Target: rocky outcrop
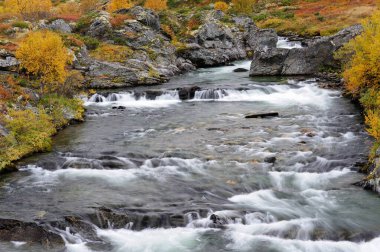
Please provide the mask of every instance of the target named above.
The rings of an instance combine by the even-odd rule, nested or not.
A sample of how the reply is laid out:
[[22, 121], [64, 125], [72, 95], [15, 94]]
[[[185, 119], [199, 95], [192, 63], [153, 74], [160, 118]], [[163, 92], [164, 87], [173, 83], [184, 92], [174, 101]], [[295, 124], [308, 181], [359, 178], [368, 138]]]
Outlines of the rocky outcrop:
[[265, 48], [256, 52], [252, 61], [250, 73], [251, 76], [274, 75], [309, 75], [316, 74], [326, 68], [338, 68], [340, 64], [333, 56], [335, 51], [342, 47], [343, 45], [356, 36], [362, 31], [362, 27], [358, 25], [347, 28], [332, 36], [318, 38], [307, 43], [308, 47], [289, 49], [282, 49], [274, 47]]
[[122, 24], [116, 27], [112, 27], [109, 14], [101, 12], [98, 17], [94, 19], [87, 31], [83, 31], [88, 35], [103, 40], [108, 43], [123, 45], [130, 48], [131, 54], [122, 61], [114, 62], [103, 61], [98, 59], [91, 58], [84, 47], [77, 53], [77, 62], [75, 62], [75, 68], [83, 71], [89, 87], [96, 88], [111, 88], [133, 86], [144, 84], [159, 84], [165, 82], [171, 77], [182, 72], [194, 69], [193, 63], [183, 58], [178, 59], [176, 55], [176, 48], [170, 43], [170, 39], [164, 36], [160, 31], [160, 26], [159, 17], [153, 12], [138, 6], [130, 9], [123, 9], [118, 11], [118, 13], [127, 14], [134, 18], [125, 20]]
[[211, 21], [213, 22], [206, 23], [198, 29], [194, 37], [194, 43], [187, 44], [185, 49], [178, 54], [182, 57], [188, 59], [198, 67], [206, 67], [219, 65], [223, 65], [230, 61], [241, 59], [246, 57], [246, 52], [244, 42], [236, 37], [231, 29], [217, 21]]
[[13, 68], [18, 66], [19, 65], [19, 61], [14, 57], [8, 56], [9, 57], [1, 58], [0, 59], [0, 69], [6, 70], [10, 70], [10, 68]]
[[224, 24], [212, 15], [213, 11], [209, 16], [212, 16], [194, 33], [194, 37], [192, 43], [187, 43], [186, 48], [178, 52], [180, 56], [193, 62], [198, 67], [207, 67], [220, 65], [224, 65], [231, 61], [247, 58], [247, 52], [260, 50], [266, 48], [275, 47], [278, 39], [276, 32], [270, 29], [260, 29], [253, 23], [252, 19], [245, 17], [237, 17], [233, 19], [234, 25], [228, 26]]
[[380, 148], [378, 148], [375, 154], [375, 158], [362, 169], [362, 172], [368, 174], [366, 178], [355, 184], [362, 187], [365, 189], [379, 193], [380, 193], [380, 168], [379, 170], [380, 164]]
[[103, 11], [99, 13], [99, 16], [94, 19], [86, 33], [88, 36], [97, 37], [105, 37], [112, 27], [110, 21], [110, 14], [107, 12]]
[[45, 228], [34, 223], [24, 222], [16, 220], [6, 219], [0, 219], [0, 240], [8, 242], [11, 241], [16, 241], [25, 242], [30, 245], [32, 244], [41, 246], [45, 249], [64, 249], [64, 242], [60, 235], [52, 232]]
[[46, 28], [51, 29], [51, 30], [60, 32], [65, 33], [71, 33], [72, 31], [72, 29], [69, 24], [68, 24], [62, 19], [57, 19], [50, 23], [51, 24], [46, 25]]

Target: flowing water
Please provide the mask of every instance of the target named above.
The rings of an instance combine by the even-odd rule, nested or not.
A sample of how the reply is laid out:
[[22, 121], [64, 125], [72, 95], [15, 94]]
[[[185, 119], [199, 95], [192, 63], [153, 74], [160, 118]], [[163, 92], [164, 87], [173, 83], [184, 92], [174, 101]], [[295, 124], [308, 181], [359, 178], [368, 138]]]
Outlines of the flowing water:
[[285, 37], [279, 37], [278, 40], [277, 44], [277, 48], [287, 49], [302, 48], [302, 43], [299, 41], [289, 41], [289, 39]]
[[[106, 228], [96, 227], [96, 237], [90, 238], [73, 233], [70, 229], [60, 231], [67, 242], [67, 251], [112, 251], [116, 252], [143, 251], [206, 251], [335, 252], [380, 251], [380, 199], [375, 195], [352, 185], [362, 177], [357, 171], [356, 163], [365, 161], [370, 141], [365, 133], [360, 111], [337, 91], [320, 89], [313, 79], [300, 81], [283, 78], [249, 78], [247, 73], [232, 73], [236, 67], [249, 67], [249, 62], [239, 62], [236, 66], [204, 69], [177, 77], [165, 85], [155, 88], [142, 87], [133, 90], [119, 90], [96, 95], [87, 101], [87, 119], [85, 123], [67, 128], [54, 138], [54, 152], [34, 156], [23, 161], [21, 172], [10, 175], [2, 180], [1, 191], [0, 217], [34, 221], [39, 219], [47, 222], [61, 219], [65, 216], [89, 216], [102, 206], [130, 216], [132, 221], [120, 227], [111, 222]], [[176, 87], [200, 86], [192, 100], [180, 101]], [[0, 251], [37, 251], [18, 241], [0, 244]], [[245, 119], [246, 113], [279, 112], [280, 117]]]

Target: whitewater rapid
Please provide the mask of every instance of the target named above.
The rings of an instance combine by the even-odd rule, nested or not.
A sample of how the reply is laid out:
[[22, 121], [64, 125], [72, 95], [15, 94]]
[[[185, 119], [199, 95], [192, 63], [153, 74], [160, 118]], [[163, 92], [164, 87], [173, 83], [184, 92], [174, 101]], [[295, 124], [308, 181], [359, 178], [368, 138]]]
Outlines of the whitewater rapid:
[[[368, 151], [369, 141], [363, 127], [360, 111], [337, 91], [321, 89], [315, 79], [249, 78], [246, 73], [233, 73], [236, 67], [249, 68], [249, 62], [239, 62], [234, 66], [199, 70], [176, 78], [162, 87], [104, 91], [85, 99], [88, 119], [86, 123], [68, 128], [56, 137], [53, 153], [34, 156], [26, 160], [18, 176], [3, 186], [3, 200], [8, 204], [0, 206], [0, 211], [15, 219], [35, 220], [35, 214], [43, 209], [45, 213], [43, 221], [53, 223], [67, 216], [78, 216], [94, 228], [90, 234], [80, 229], [56, 227], [52, 230], [59, 233], [65, 240], [66, 250], [71, 252], [178, 251], [337, 252], [377, 252], [380, 245], [380, 219], [378, 213], [380, 202], [376, 196], [352, 185], [362, 177], [357, 172], [356, 162], [365, 160]], [[7, 251], [35, 251], [21, 240], [11, 243], [0, 243], [0, 249]], [[199, 86], [192, 99], [180, 100], [179, 88], [195, 86]], [[248, 113], [279, 112], [279, 117], [246, 119]], [[99, 226], [100, 208], [110, 209], [113, 217]]]

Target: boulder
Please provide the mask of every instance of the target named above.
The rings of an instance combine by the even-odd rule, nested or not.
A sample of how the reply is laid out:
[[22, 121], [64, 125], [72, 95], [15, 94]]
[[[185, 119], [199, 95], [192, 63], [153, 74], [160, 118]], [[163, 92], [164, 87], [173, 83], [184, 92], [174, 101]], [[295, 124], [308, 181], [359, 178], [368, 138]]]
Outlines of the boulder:
[[247, 72], [250, 70], [243, 68], [236, 68], [238, 69], [234, 69], [233, 72]]
[[87, 35], [95, 37], [99, 37], [101, 38], [103, 37], [111, 30], [112, 26], [110, 22], [110, 14], [107, 12], [103, 11], [99, 13], [99, 16], [94, 19], [90, 26], [88, 32], [87, 30]]
[[281, 75], [313, 75], [318, 73], [325, 68], [339, 68], [341, 63], [334, 59], [334, 52], [343, 46], [343, 45], [362, 32], [362, 28], [359, 24], [345, 29], [332, 36], [318, 38], [309, 42], [307, 47], [288, 49], [280, 49], [273, 46], [271, 47], [267, 47], [255, 52], [251, 66], [250, 72], [250, 76]]
[[160, 20], [158, 15], [151, 10], [143, 8], [144, 7], [138, 6], [136, 6], [132, 8], [128, 10], [127, 9], [127, 13], [132, 15], [136, 20], [149, 27], [150, 27], [155, 30], [158, 31], [160, 30]]
[[10, 70], [9, 69], [11, 68], [16, 67], [20, 64], [19, 61], [14, 57], [8, 56], [4, 59], [0, 59], [0, 69]]
[[61, 236], [48, 230], [47, 228], [39, 225], [35, 223], [23, 222], [18, 220], [6, 219], [0, 219], [0, 240], [8, 242], [13, 241], [27, 242], [28, 244], [41, 245], [45, 249], [63, 249], [65, 245], [63, 240]]
[[245, 117], [246, 119], [259, 118], [275, 117], [278, 117], [279, 115], [279, 113], [277, 112], [270, 112], [268, 113], [253, 114], [247, 115]]
[[194, 43], [187, 44], [185, 49], [177, 52], [178, 56], [189, 60], [198, 67], [206, 67], [224, 65], [231, 61], [246, 58], [246, 52], [243, 39], [236, 34], [233, 30], [217, 21], [209, 21], [203, 25], [195, 32], [194, 39]]
[[193, 86], [191, 87], [187, 87], [181, 88], [178, 90], [179, 98], [182, 100], [186, 100], [193, 99], [195, 96], [195, 92], [201, 90], [201, 88], [197, 86]]
[[129, 68], [118, 63], [107, 62], [97, 61], [93, 61], [89, 68], [88, 73], [87, 71], [86, 76], [90, 83], [90, 87], [95, 88], [111, 88], [118, 87], [133, 86], [139, 82], [139, 78], [135, 69]]
[[64, 33], [71, 33], [72, 31], [72, 29], [69, 24], [68, 24], [62, 19], [59, 19], [55, 20], [49, 24], [48, 23], [47, 28], [52, 30], [57, 31]]
[[265, 159], [264, 157], [264, 162], [267, 163], [272, 163], [272, 164], [276, 162], [277, 158], [276, 160], [276, 157], [266, 157]]
[[191, 71], [196, 69], [196, 68], [192, 63], [190, 60], [186, 60], [183, 58], [180, 57], [176, 59], [176, 65], [180, 71], [185, 72]]
[[247, 44], [249, 48], [254, 51], [263, 50], [265, 50], [269, 48], [275, 48], [277, 44], [278, 40], [278, 36], [275, 30], [271, 29], [258, 29], [256, 26], [252, 25], [248, 28], [247, 34], [246, 32], [245, 39]]

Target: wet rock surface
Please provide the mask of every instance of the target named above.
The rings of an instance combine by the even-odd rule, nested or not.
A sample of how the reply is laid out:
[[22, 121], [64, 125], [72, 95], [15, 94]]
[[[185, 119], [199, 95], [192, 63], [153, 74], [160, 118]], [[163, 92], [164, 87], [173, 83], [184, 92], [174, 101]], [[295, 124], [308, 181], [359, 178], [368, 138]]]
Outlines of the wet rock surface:
[[16, 241], [25, 242], [29, 244], [39, 245], [46, 249], [64, 249], [64, 242], [61, 236], [57, 234], [52, 232], [46, 227], [41, 226], [35, 223], [24, 222], [16, 220], [8, 219], [0, 219], [0, 241]]
[[325, 68], [330, 68], [335, 69], [339, 68], [340, 64], [334, 57], [334, 52], [337, 50], [350, 40], [361, 33], [362, 27], [358, 25], [344, 29], [333, 36], [316, 38], [307, 43], [307, 47], [300, 48], [286, 49], [271, 47], [266, 48], [255, 53], [252, 63], [250, 73], [251, 76], [275, 75], [311, 75], [316, 74]]

